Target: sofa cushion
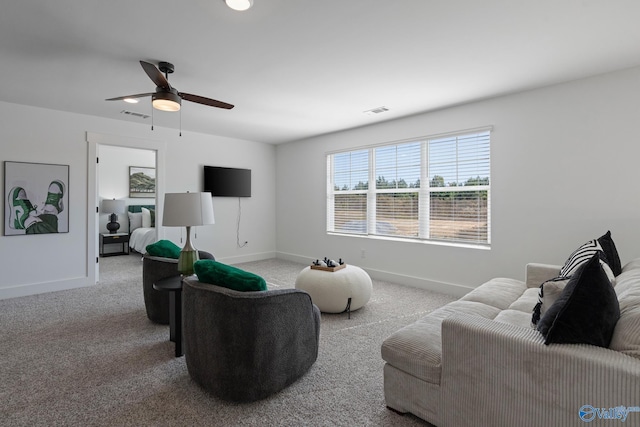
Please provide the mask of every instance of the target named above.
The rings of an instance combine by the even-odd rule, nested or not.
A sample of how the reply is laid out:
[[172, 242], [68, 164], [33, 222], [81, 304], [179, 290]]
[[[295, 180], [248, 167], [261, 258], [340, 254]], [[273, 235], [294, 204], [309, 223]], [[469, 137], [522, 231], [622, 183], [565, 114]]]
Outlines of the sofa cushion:
[[472, 290], [459, 300], [464, 301], [473, 301], [483, 303], [502, 310], [507, 308], [522, 295], [527, 288], [525, 283], [514, 279], [504, 278], [495, 278]]
[[527, 288], [521, 296], [508, 307], [508, 309], [521, 311], [530, 315], [532, 308], [536, 305], [538, 297], [538, 288]]
[[440, 384], [442, 347], [441, 344], [441, 325], [443, 320], [455, 313], [461, 312], [475, 315], [489, 319], [495, 318], [500, 312], [498, 308], [478, 302], [457, 300], [434, 311], [391, 335], [383, 342], [381, 352], [384, 360], [395, 367], [429, 383]]
[[531, 316], [530, 311], [524, 312], [519, 310], [507, 309], [502, 311], [495, 317], [494, 321], [502, 323], [505, 323], [529, 329], [531, 328]]
[[204, 260], [199, 260], [194, 263], [194, 270], [200, 282], [212, 284], [223, 287], [239, 291], [264, 291], [268, 289], [265, 280], [261, 277], [255, 274], [209, 259]]
[[178, 259], [180, 254], [181, 250], [176, 244], [168, 240], [160, 240], [152, 244], [147, 245], [145, 249], [149, 255], [159, 257]]
[[620, 316], [620, 310], [616, 293], [600, 263], [600, 255], [596, 252], [587, 263], [579, 267], [556, 301], [540, 319], [537, 328], [545, 338], [545, 344], [556, 343], [585, 343], [608, 348], [617, 321]]
[[616, 325], [609, 348], [613, 350], [619, 351], [630, 356], [640, 359], [640, 258], [629, 263], [624, 267], [622, 272], [617, 278], [615, 290], [618, 297], [620, 309], [620, 318]]

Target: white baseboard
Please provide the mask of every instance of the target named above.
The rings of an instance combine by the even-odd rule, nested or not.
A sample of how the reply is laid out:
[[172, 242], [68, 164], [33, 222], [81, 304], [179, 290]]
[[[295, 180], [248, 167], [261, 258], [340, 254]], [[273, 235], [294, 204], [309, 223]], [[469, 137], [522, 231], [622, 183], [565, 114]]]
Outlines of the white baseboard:
[[[458, 297], [463, 296], [474, 288], [470, 287], [406, 275], [398, 273], [362, 267], [372, 278], [442, 293]], [[90, 286], [95, 284], [86, 277], [59, 281], [21, 285], [0, 289], [0, 300], [57, 291]], [[276, 258], [309, 265], [316, 258], [308, 256], [303, 256], [281, 252], [261, 252], [247, 255], [217, 258], [218, 261], [228, 264], [236, 264]]]
[[31, 284], [24, 284], [0, 289], [0, 300], [39, 294], [57, 291], [79, 288], [95, 285], [95, 283], [89, 280], [87, 277], [63, 280], [52, 282], [46, 282]]
[[216, 258], [217, 261], [227, 264], [237, 264], [247, 262], [260, 261], [262, 260], [276, 258], [276, 252], [270, 252], [266, 252], [250, 254], [246, 255]]
[[[372, 268], [360, 266], [374, 279], [390, 282], [446, 294], [457, 297], [461, 297], [465, 295], [473, 289], [472, 287], [438, 281], [386, 271], [373, 269]], [[294, 262], [298, 262], [304, 264], [309, 264], [316, 258], [303, 256], [282, 252], [277, 252], [277, 258]]]

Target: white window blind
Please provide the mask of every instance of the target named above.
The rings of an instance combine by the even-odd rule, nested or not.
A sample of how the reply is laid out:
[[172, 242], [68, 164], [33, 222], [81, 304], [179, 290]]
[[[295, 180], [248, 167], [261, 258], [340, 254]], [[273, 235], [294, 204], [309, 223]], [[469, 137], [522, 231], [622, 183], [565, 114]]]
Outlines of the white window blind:
[[490, 130], [423, 139], [405, 143], [384, 145], [354, 151], [330, 154], [327, 158], [327, 231], [351, 234], [390, 236], [403, 238], [490, 244]]
[[360, 150], [351, 152], [339, 153], [331, 156], [328, 162], [329, 188], [328, 199], [331, 212], [328, 216], [328, 228], [332, 231], [348, 233], [365, 234], [367, 230], [367, 197], [369, 178], [369, 150]]
[[434, 239], [480, 243], [489, 243], [489, 217], [490, 133], [484, 132], [428, 140], [428, 174], [430, 181], [429, 238]]
[[376, 178], [375, 187], [376, 200], [375, 219], [375, 229], [371, 234], [389, 235], [407, 237], [418, 237], [419, 231], [419, 225], [418, 221], [419, 213], [418, 205], [420, 184], [421, 148], [421, 142], [414, 142], [400, 145], [383, 146], [375, 148], [375, 174]]

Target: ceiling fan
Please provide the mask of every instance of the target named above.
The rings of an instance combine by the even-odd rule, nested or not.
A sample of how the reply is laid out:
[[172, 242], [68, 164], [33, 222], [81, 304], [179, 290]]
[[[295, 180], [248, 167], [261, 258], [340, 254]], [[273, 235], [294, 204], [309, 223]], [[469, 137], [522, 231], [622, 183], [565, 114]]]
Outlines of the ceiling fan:
[[159, 62], [158, 67], [151, 63], [141, 60], [140, 63], [145, 72], [156, 85], [156, 91], [154, 92], [130, 95], [106, 99], [108, 101], [122, 100], [132, 102], [138, 98], [152, 96], [152, 104], [154, 108], [164, 111], [176, 111], [180, 110], [182, 99], [193, 102], [209, 106], [226, 109], [232, 109], [235, 105], [197, 95], [181, 92], [171, 86], [168, 81], [168, 74], [174, 73], [174, 65], [167, 62]]

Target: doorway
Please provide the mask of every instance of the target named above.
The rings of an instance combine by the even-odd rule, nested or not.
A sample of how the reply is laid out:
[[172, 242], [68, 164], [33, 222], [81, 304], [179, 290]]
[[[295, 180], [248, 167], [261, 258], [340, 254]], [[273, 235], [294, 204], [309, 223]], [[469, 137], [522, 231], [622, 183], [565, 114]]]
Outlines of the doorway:
[[[99, 279], [99, 234], [106, 232], [106, 214], [100, 211], [100, 201], [105, 198], [125, 199], [125, 205], [134, 204], [141, 205], [140, 200], [156, 206], [156, 222], [161, 224], [162, 218], [162, 212], [160, 208], [163, 201], [164, 187], [164, 167], [165, 143], [157, 141], [92, 133], [87, 132], [88, 150], [88, 201], [87, 211], [88, 215], [87, 254], [87, 269], [88, 277], [93, 279], [96, 284]], [[135, 198], [129, 197], [129, 166], [147, 166], [128, 163], [142, 161], [155, 165], [156, 185], [156, 193], [154, 198], [142, 198], [133, 202]], [[128, 218], [126, 213], [119, 216], [128, 231]], [[162, 227], [157, 227], [156, 232], [156, 238], [160, 240], [163, 236]], [[107, 165], [108, 161], [114, 164]]]

